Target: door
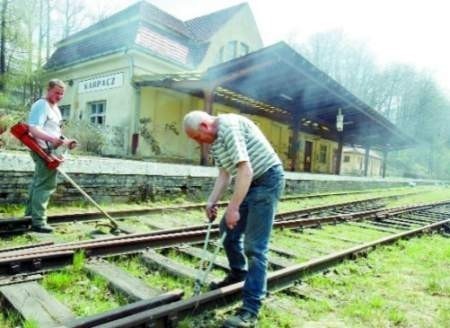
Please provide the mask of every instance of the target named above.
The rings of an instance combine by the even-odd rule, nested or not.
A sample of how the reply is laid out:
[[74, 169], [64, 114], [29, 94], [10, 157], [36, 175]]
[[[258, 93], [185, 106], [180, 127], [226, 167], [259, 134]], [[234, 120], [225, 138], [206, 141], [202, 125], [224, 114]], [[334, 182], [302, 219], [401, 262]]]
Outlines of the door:
[[339, 172], [337, 172], [338, 164], [338, 149], [333, 149], [332, 164], [331, 173], [334, 174], [339, 174]]
[[312, 162], [312, 155], [313, 143], [310, 141], [305, 141], [304, 163], [304, 171], [307, 172], [311, 172]]

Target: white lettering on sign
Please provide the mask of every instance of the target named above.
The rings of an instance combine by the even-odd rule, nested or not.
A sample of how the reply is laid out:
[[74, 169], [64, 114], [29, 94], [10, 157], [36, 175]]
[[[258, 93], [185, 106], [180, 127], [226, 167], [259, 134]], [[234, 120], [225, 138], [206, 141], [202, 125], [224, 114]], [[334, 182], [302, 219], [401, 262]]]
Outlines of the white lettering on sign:
[[119, 87], [123, 85], [123, 73], [118, 73], [109, 75], [82, 81], [79, 82], [79, 93], [83, 93], [88, 92], [97, 91], [114, 88]]

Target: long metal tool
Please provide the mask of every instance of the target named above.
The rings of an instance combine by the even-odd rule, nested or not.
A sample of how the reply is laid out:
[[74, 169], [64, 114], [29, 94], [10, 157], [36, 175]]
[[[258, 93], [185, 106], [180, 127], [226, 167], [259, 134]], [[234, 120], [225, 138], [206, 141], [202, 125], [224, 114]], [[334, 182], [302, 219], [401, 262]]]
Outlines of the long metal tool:
[[60, 174], [78, 190], [85, 198], [89, 201], [102, 213], [109, 219], [110, 225], [107, 226], [111, 228], [111, 232], [116, 232], [123, 231], [123, 230], [119, 228], [119, 226], [118, 222], [107, 213], [101, 206], [82, 189], [75, 181], [60, 168], [58, 168], [60, 167], [56, 168]]
[[[203, 256], [200, 265], [200, 270], [199, 277], [196, 279], [194, 287], [194, 295], [200, 294], [201, 288], [205, 283], [220, 249], [220, 245], [222, 245], [224, 240], [226, 236], [226, 231], [222, 234], [214, 252], [212, 257], [208, 258], [207, 247], [209, 243], [211, 229], [213, 221], [209, 221], [207, 231], [203, 248]], [[206, 269], [203, 269], [209, 259], [209, 263]]]

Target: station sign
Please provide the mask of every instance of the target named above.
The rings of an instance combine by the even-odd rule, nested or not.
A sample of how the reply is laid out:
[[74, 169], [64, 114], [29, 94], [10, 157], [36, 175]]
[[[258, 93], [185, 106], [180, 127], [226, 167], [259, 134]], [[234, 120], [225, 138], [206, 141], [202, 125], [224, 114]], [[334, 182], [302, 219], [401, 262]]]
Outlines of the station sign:
[[79, 83], [78, 92], [83, 93], [97, 91], [119, 87], [123, 86], [123, 73], [116, 73], [110, 75], [98, 77], [86, 80], [80, 81]]

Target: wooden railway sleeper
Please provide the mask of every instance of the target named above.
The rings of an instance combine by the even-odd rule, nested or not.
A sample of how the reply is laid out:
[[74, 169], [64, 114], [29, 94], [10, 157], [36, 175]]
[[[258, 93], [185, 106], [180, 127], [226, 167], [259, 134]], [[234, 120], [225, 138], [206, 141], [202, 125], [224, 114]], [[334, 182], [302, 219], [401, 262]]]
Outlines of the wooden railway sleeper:
[[164, 326], [166, 328], [176, 328], [180, 319], [178, 313], [176, 312], [172, 312], [174, 313], [169, 313], [166, 318]]
[[368, 254], [372, 251], [374, 247], [369, 247], [369, 248], [362, 250], [354, 252], [349, 255], [349, 259], [352, 260], [357, 260], [359, 258], [367, 258]]
[[[435, 222], [440, 220], [443, 219], [442, 217], [438, 217], [434, 215], [430, 215], [426, 213], [420, 212], [414, 212], [410, 214], [414, 216], [414, 217], [418, 217], [422, 220], [426, 220], [430, 222]], [[445, 219], [445, 216], [444, 218]]]
[[405, 225], [399, 224], [385, 220], [381, 221], [373, 221], [370, 223], [376, 226], [382, 227], [399, 230], [405, 230], [409, 228]]
[[402, 218], [398, 217], [394, 217], [396, 218], [391, 218], [386, 221], [389, 222], [397, 222], [402, 224], [403, 225], [410, 227], [414, 225], [424, 225], [420, 223], [419, 222]]
[[36, 258], [32, 260], [31, 265], [34, 270], [41, 270], [42, 268], [42, 259], [40, 258]]
[[[443, 232], [446, 234], [450, 234], [450, 224], [444, 224], [442, 227]], [[448, 235], [447, 237], [449, 237]]]
[[12, 274], [17, 274], [21, 272], [21, 263], [19, 262], [11, 262], [9, 267]]
[[380, 222], [384, 222], [386, 223], [400, 226], [409, 227], [414, 223], [410, 222], [406, 222], [406, 220], [402, 220], [395, 217], [391, 217], [387, 218]]
[[420, 215], [430, 217], [436, 217], [440, 218], [444, 217], [448, 217], [450, 214], [448, 213], [437, 212], [429, 210], [419, 210], [421, 211], [413, 212]]
[[407, 213], [409, 214], [405, 214], [399, 215], [399, 217], [404, 219], [409, 220], [416, 222], [425, 223], [427, 224], [432, 223], [437, 221], [432, 219], [427, 219], [423, 217], [418, 217], [415, 215], [411, 213]]
[[438, 219], [444, 219], [448, 217], [450, 215], [446, 213], [434, 212], [426, 211], [422, 211], [421, 214], [423, 214], [425, 216]]

